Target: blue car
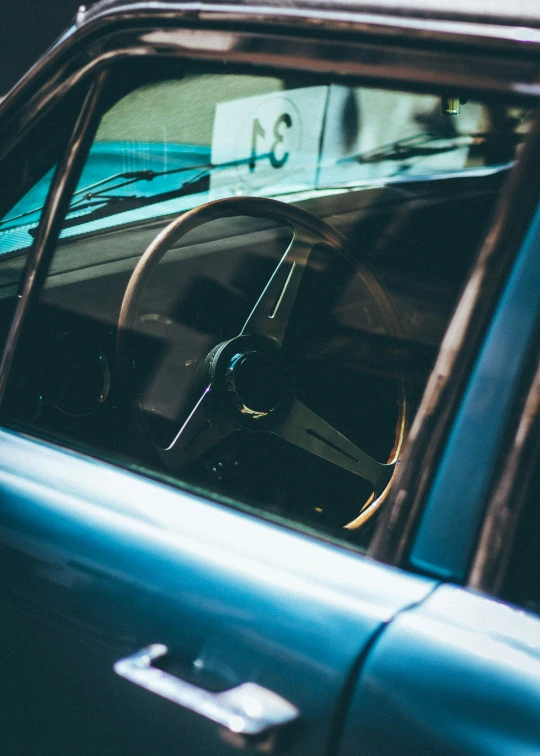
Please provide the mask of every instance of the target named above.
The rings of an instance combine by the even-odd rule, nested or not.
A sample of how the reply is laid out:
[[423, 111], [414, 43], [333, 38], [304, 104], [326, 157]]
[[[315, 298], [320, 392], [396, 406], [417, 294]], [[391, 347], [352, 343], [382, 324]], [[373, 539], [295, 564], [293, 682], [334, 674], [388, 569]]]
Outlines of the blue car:
[[237, 753], [294, 756], [529, 756], [540, 752], [540, 494], [537, 471], [540, 454], [540, 145], [539, 110], [540, 9], [533, 0], [495, 9], [483, 0], [450, 4], [442, 0], [241, 2], [106, 0], [78, 11], [73, 25], [0, 103], [0, 634], [1, 756], [227, 756]]

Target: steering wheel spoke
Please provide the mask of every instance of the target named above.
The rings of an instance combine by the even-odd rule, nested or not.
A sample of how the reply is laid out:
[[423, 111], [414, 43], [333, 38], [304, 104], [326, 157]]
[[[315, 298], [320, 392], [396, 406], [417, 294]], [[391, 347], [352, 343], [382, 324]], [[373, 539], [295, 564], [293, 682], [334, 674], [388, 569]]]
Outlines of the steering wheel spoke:
[[291, 409], [287, 416], [272, 432], [284, 440], [357, 475], [369, 481], [374, 488], [375, 499], [382, 493], [389, 483], [394, 471], [395, 463], [383, 464], [374, 459], [337, 430], [322, 418], [295, 398]]
[[287, 250], [277, 266], [245, 324], [240, 335], [261, 336], [270, 339], [281, 347], [286, 334], [297, 297], [300, 285], [312, 250], [315, 244], [320, 242], [320, 238], [309, 233], [306, 229], [295, 228], [293, 237]]
[[178, 469], [183, 468], [204, 454], [225, 438], [233, 433], [237, 428], [229, 419], [216, 413], [213, 407], [213, 398], [211, 388], [207, 387], [184, 423], [167, 448], [158, 450], [159, 454], [166, 463]]

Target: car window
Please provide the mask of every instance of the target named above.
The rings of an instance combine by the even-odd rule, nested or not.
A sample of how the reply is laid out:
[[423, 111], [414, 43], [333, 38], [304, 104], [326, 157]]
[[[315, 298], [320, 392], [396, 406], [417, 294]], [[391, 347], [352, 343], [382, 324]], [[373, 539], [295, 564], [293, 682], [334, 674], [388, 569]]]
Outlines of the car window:
[[407, 433], [454, 305], [529, 123], [526, 108], [458, 101], [432, 94], [407, 93], [314, 79], [213, 72], [202, 68], [156, 74], [115, 99], [113, 87], [70, 206], [44, 290], [28, 321], [8, 388], [5, 411], [8, 424], [213, 497], [227, 505], [240, 506], [294, 526], [365, 547], [406, 446]]
[[86, 83], [81, 82], [72, 88], [64, 97], [45, 108], [28, 123], [21, 124], [17, 121], [18, 115], [4, 120], [1, 143], [0, 176], [0, 294], [0, 347], [4, 346], [12, 320], [29, 253], [32, 247], [44, 204], [57, 166], [65, 150], [86, 93]]
[[56, 166], [54, 166], [30, 188], [16, 204], [0, 221], [0, 255], [12, 251], [28, 248], [31, 244], [54, 173]]

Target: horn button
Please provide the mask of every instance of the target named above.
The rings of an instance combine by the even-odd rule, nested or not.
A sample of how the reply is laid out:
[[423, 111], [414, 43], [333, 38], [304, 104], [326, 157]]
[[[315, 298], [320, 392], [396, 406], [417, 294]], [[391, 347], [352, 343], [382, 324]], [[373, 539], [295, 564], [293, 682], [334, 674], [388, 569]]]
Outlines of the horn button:
[[278, 408], [284, 408], [284, 398], [288, 394], [284, 371], [279, 354], [270, 343], [255, 343], [252, 339], [241, 336], [219, 346], [209, 355], [212, 364], [210, 368], [211, 382], [228, 404], [232, 408], [237, 420], [243, 425], [255, 428], [268, 423]]
[[229, 362], [226, 373], [226, 382], [228, 393], [237, 409], [244, 415], [251, 416], [255, 419], [266, 416], [277, 408], [284, 391], [284, 382], [282, 372], [277, 362], [264, 352], [256, 350], [236, 353]]

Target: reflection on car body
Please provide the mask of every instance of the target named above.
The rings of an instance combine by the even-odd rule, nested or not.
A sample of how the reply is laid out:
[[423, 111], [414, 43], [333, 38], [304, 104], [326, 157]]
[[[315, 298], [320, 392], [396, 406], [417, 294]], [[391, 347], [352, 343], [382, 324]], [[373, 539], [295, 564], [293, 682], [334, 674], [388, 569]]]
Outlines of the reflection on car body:
[[14, 685], [3, 712], [8, 753], [129, 754], [267, 752], [295, 754], [522, 753], [539, 745], [537, 652], [538, 606], [535, 463], [538, 453], [537, 315], [540, 295], [536, 62], [540, 15], [490, 18], [483, 7], [453, 16], [405, 2], [397, 15], [365, 7], [292, 6], [284, 17], [279, 5], [202, 7], [140, 1], [127, 5], [107, 1], [78, 13], [75, 25], [0, 105], [0, 296], [3, 354], [0, 370], [0, 523], [2, 627], [2, 677]]

